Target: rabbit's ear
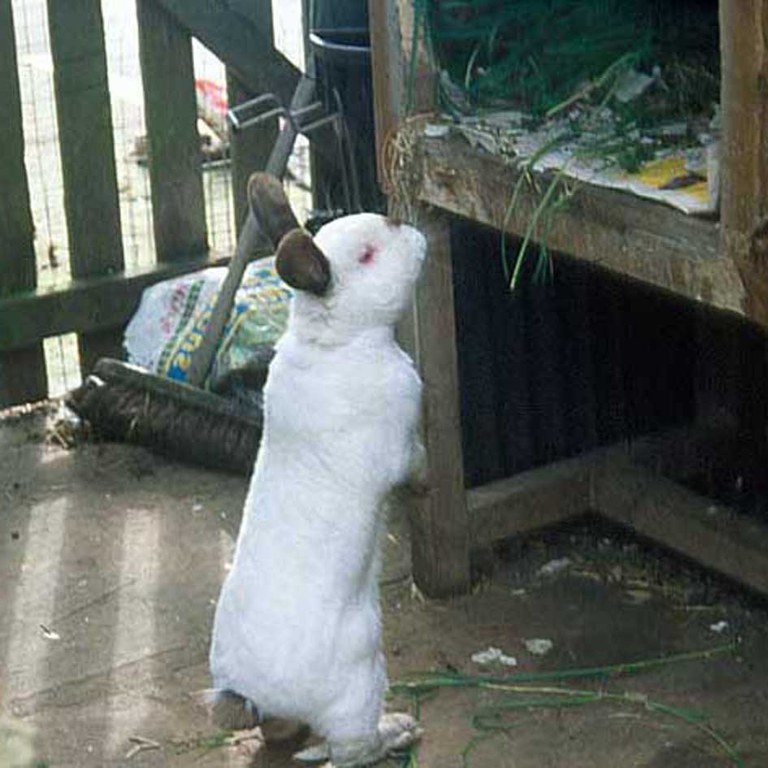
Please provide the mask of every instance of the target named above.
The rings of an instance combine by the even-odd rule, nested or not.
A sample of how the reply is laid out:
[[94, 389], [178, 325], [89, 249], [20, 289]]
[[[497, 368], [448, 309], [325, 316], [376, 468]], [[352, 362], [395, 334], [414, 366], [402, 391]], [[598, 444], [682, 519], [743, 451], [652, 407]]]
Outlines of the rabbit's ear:
[[322, 296], [327, 292], [331, 278], [331, 270], [328, 260], [307, 232], [300, 229], [294, 229], [286, 234], [281, 240], [277, 250], [276, 261], [276, 269], [282, 280], [295, 289], [312, 293], [318, 296]]
[[248, 201], [254, 216], [260, 227], [271, 243], [276, 247], [286, 233], [300, 226], [292, 210], [280, 180], [267, 172], [256, 172], [250, 176], [247, 187]]

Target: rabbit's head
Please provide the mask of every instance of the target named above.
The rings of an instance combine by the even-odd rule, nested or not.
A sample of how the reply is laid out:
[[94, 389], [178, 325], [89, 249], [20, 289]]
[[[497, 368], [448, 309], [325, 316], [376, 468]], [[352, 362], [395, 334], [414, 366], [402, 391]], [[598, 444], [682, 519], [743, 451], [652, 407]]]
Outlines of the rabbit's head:
[[254, 174], [249, 183], [249, 195], [252, 209], [267, 235], [277, 246], [276, 268], [282, 279], [296, 291], [291, 309], [290, 328], [303, 337], [327, 344], [341, 344], [365, 330], [394, 326], [408, 305], [426, 253], [426, 239], [417, 229], [378, 214], [362, 213], [339, 218], [322, 227], [314, 239], [297, 224], [279, 181], [265, 174]]

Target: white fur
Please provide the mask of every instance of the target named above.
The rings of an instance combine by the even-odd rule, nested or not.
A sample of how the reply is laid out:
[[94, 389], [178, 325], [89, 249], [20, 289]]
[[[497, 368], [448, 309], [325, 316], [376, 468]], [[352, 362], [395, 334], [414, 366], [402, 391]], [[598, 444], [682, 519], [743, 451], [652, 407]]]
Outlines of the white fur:
[[[384, 527], [380, 503], [392, 486], [406, 479], [415, 438], [421, 386], [412, 362], [394, 342], [393, 326], [408, 304], [427, 247], [423, 236], [411, 227], [395, 225], [376, 214], [358, 214], [329, 223], [318, 234], [315, 241], [331, 263], [332, 283], [326, 297], [296, 292], [287, 329], [279, 342], [264, 391], [266, 424], [248, 494], [233, 564], [218, 601], [210, 660], [215, 688], [235, 692], [253, 701], [263, 715], [301, 720], [328, 739], [332, 751], [376, 743], [386, 683], [378, 598], [379, 546]], [[371, 248], [375, 253], [370, 263], [360, 263], [359, 258]]]

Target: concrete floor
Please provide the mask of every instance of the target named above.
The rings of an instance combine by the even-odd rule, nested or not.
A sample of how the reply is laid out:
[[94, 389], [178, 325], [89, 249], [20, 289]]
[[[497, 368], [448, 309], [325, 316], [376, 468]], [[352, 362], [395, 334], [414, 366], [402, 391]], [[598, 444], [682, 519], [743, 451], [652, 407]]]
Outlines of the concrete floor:
[[[243, 747], [225, 746], [190, 694], [208, 686], [207, 650], [214, 603], [231, 554], [246, 486], [245, 479], [181, 466], [132, 447], [88, 444], [67, 451], [50, 438], [50, 422], [38, 416], [0, 424], [0, 711], [34, 730], [35, 765], [65, 768], [112, 766], [290, 766], [288, 752], [268, 749], [251, 758]], [[398, 528], [388, 543], [387, 585], [383, 590], [385, 632], [391, 679], [427, 669], [468, 673], [551, 670], [622, 663], [711, 648], [738, 641], [738, 650], [597, 683], [582, 681], [575, 686], [631, 694], [628, 700], [557, 709], [527, 708], [504, 715], [504, 730], [478, 731], [471, 722], [481, 707], [501, 703], [508, 691], [445, 690], [421, 703], [421, 717], [427, 732], [414, 763], [421, 768], [529, 768], [566, 768], [768, 766], [768, 620], [763, 605], [652, 549], [589, 526], [518, 542], [472, 596], [448, 602], [424, 601], [410, 588], [407, 539]], [[651, 701], [705, 712], [707, 723], [739, 752], [741, 764], [701, 728], [646, 705]], [[470, 657], [491, 645], [518, 659], [517, 668], [478, 665]], [[524, 644], [530, 638], [549, 638], [554, 646], [546, 656], [534, 656]], [[544, 577], [540, 566], [566, 556], [571, 564], [556, 575]], [[0, 718], [0, 763], [14, 764], [1, 750], [4, 722]], [[136, 752], [136, 736], [155, 748]], [[412, 701], [396, 695], [391, 705], [411, 706]], [[710, 627], [727, 621], [720, 633]]]

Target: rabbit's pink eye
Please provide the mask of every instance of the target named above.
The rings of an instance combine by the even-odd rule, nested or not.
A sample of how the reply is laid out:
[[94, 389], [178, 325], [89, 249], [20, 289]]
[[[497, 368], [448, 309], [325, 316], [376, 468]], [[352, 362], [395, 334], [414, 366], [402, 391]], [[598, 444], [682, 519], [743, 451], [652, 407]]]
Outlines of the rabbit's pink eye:
[[363, 264], [367, 264], [371, 263], [374, 259], [375, 253], [375, 247], [369, 246], [358, 259], [359, 263]]

